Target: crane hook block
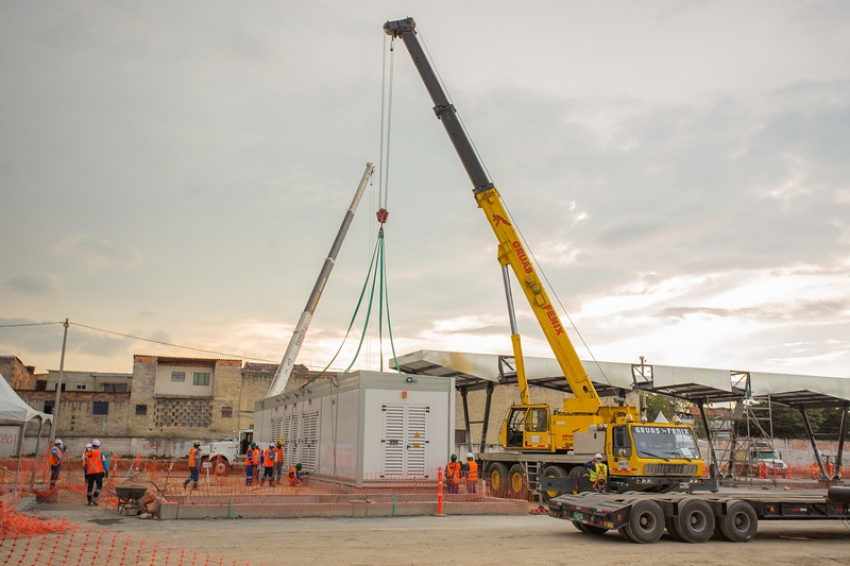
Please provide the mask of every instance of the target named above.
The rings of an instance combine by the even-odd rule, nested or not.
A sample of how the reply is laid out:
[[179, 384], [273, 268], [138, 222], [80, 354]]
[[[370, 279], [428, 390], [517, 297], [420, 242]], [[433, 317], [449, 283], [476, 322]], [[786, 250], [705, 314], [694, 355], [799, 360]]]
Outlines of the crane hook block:
[[388, 218], [388, 211], [384, 208], [382, 208], [377, 211], [376, 215], [378, 220], [381, 225], [385, 224]]

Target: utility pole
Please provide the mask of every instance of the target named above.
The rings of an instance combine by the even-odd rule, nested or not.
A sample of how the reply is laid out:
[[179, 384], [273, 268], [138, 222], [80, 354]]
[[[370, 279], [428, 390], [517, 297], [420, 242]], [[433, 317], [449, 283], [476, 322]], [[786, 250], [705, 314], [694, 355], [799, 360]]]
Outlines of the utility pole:
[[60, 360], [59, 376], [56, 388], [55, 403], [53, 409], [53, 424], [50, 428], [51, 432], [48, 445], [52, 444], [57, 435], [56, 431], [58, 420], [59, 409], [61, 388], [64, 375], [64, 364], [66, 348], [69, 323], [68, 317], [66, 318], [63, 325], [64, 329], [63, 341]]

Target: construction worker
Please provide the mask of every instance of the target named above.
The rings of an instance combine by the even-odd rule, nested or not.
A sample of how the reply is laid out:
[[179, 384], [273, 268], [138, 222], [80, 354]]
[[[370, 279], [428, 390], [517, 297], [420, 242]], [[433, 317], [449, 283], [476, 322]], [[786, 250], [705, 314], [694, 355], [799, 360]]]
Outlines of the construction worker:
[[259, 454], [259, 450], [256, 450], [256, 442], [251, 442], [246, 454], [245, 466], [246, 474], [246, 486], [251, 486], [253, 479], [255, 470], [258, 464]]
[[275, 485], [279, 485], [282, 479], [283, 475], [282, 468], [283, 470], [283, 441], [279, 439], [276, 441], [275, 456], [274, 473], [275, 481]]
[[192, 483], [192, 489], [194, 490], [198, 488], [199, 476], [199, 467], [201, 456], [201, 444], [199, 440], [195, 440], [192, 447], [189, 452], [188, 458], [189, 476], [183, 483], [184, 490], [191, 481]]
[[87, 484], [87, 506], [98, 505], [97, 500], [102, 489], [103, 479], [107, 472], [108, 468], [107, 462], [98, 439], [94, 439], [89, 448], [87, 444], [87, 449], [84, 455], [84, 466]]
[[296, 463], [295, 465], [289, 468], [288, 475], [288, 482], [290, 486], [298, 486], [304, 481], [303, 478], [306, 474], [305, 472], [302, 472], [302, 463]]
[[447, 489], [447, 494], [457, 494], [459, 491], [459, 485], [462, 471], [462, 467], [461, 463], [457, 461], [458, 458], [456, 454], [451, 454], [450, 458], [450, 462], [448, 462], [445, 469], [445, 473]]
[[268, 448], [263, 451], [262, 456], [262, 463], [264, 471], [263, 477], [261, 479], [261, 485], [268, 479], [270, 483], [270, 486], [274, 486], [274, 469], [276, 458], [276, 446], [274, 442], [270, 442]]
[[51, 450], [49, 457], [49, 463], [51, 471], [50, 482], [50, 489], [54, 488], [59, 477], [62, 461], [63, 463], [66, 448], [60, 438], [55, 439], [54, 446]]
[[601, 493], [606, 491], [608, 472], [608, 467], [603, 461], [603, 457], [600, 453], [596, 453], [593, 459], [585, 464], [584, 467], [588, 469], [588, 477], [593, 486], [592, 491], [596, 493]]
[[478, 471], [478, 464], [475, 462], [473, 453], [469, 452], [467, 455], [467, 462], [463, 466], [463, 471], [466, 481], [467, 493], [472, 494], [477, 493]]

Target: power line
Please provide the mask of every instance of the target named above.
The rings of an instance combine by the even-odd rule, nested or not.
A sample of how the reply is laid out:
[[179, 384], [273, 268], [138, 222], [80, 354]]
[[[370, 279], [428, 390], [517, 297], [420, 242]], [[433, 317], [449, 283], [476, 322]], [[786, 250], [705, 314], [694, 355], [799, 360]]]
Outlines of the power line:
[[161, 341], [135, 336], [105, 329], [90, 326], [78, 323], [71, 322], [70, 324], [75, 326], [122, 337], [162, 345], [211, 354], [230, 357], [240, 359], [272, 363], [276, 363], [274, 361], [260, 358], [250, 357], [215, 351]]
[[[95, 331], [118, 336], [125, 338], [188, 350], [232, 358], [271, 363], [277, 363], [277, 361], [260, 358], [244, 356], [204, 349], [145, 338], [82, 324], [74, 322], [69, 322], [69, 324], [75, 326]], [[52, 325], [64, 325], [65, 321], [57, 322], [30, 323], [12, 324], [6, 324], [0, 325], [0, 328], [27, 327], [31, 326]]]

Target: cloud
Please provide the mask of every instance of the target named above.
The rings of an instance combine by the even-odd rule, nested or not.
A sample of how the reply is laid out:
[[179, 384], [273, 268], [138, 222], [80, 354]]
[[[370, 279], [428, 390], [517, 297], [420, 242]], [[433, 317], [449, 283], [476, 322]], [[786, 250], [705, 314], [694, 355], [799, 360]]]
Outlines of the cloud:
[[137, 248], [130, 246], [121, 247], [103, 238], [84, 234], [79, 234], [58, 242], [55, 246], [55, 251], [59, 254], [75, 256], [89, 271], [100, 271], [114, 267], [129, 269], [140, 268], [143, 264], [142, 255]]
[[4, 282], [3, 286], [12, 291], [17, 293], [34, 296], [59, 296], [64, 295], [65, 291], [63, 281], [58, 275], [50, 273], [34, 274], [29, 273], [13, 277]]

